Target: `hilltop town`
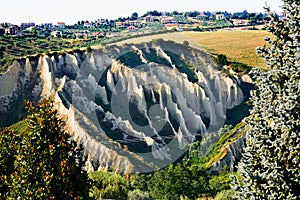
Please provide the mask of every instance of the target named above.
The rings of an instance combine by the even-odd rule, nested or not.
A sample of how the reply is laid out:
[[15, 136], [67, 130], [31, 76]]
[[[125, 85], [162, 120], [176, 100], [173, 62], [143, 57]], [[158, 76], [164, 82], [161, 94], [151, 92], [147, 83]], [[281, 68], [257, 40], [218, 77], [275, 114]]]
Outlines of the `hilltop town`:
[[253, 25], [262, 24], [264, 20], [267, 20], [267, 15], [260, 13], [249, 13], [246, 11], [236, 13], [220, 12], [199, 12], [197, 11], [181, 13], [174, 11], [172, 13], [166, 12], [150, 11], [140, 17], [139, 17], [137, 13], [133, 13], [130, 17], [121, 17], [115, 20], [101, 19], [93, 21], [78, 21], [76, 24], [68, 25], [64, 22], [50, 23], [45, 23], [37, 24], [33, 22], [26, 22], [19, 25], [12, 24], [8, 22], [4, 22], [0, 24], [0, 34], [15, 35], [26, 35], [26, 32], [36, 30], [40, 35], [51, 36], [73, 38], [74, 36], [79, 38], [84, 37], [100, 35], [107, 35], [104, 33], [119, 32], [126, 30], [127, 32], [145, 31], [151, 27], [158, 29], [175, 30], [179, 31], [182, 30], [190, 30], [198, 28], [201, 29], [209, 29], [229, 27]]

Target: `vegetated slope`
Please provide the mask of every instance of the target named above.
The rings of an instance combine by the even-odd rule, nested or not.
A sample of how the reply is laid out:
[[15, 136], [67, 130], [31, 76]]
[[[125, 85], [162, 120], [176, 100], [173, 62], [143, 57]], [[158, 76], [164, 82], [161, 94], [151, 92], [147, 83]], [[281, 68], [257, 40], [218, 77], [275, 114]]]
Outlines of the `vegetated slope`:
[[220, 54], [224, 54], [228, 57], [229, 61], [243, 63], [252, 67], [265, 68], [266, 66], [264, 60], [257, 55], [255, 50], [257, 46], [262, 46], [264, 43], [263, 37], [271, 34], [267, 32], [262, 30], [233, 30], [229, 31], [202, 32], [179, 32], [140, 37], [122, 41], [115, 44], [135, 43], [148, 42], [154, 39], [158, 39], [171, 40], [182, 43], [184, 41], [188, 41], [191, 47], [201, 49], [205, 49], [212, 53]]
[[190, 147], [188, 159], [190, 165], [196, 165], [210, 171], [223, 171], [224, 167], [230, 170], [231, 172], [236, 171], [236, 167], [238, 163], [242, 156], [243, 149], [245, 145], [244, 140], [245, 133], [248, 129], [247, 122], [243, 121], [233, 127], [225, 125], [225, 127], [219, 130], [219, 132], [214, 134], [208, 135], [203, 138], [201, 142], [197, 142], [191, 145]]
[[[12, 64], [13, 60], [23, 57], [31, 55], [35, 55], [44, 53], [48, 53], [56, 51], [60, 51], [75, 48], [73, 49], [87, 46], [92, 44], [92, 39], [71, 39], [59, 38], [53, 37], [53, 38], [31, 34], [27, 34], [25, 35], [12, 35], [14, 36], [6, 35], [0, 36], [0, 74], [4, 73], [8, 68]], [[97, 41], [93, 41], [94, 43]]]
[[165, 166], [181, 157], [186, 150], [186, 146], [198, 138], [216, 131], [223, 126], [226, 116], [226, 110], [240, 104], [244, 99], [243, 93], [239, 86], [240, 80], [218, 71], [209, 54], [189, 47], [171, 42], [157, 41], [153, 43], [135, 45], [113, 46], [106, 49], [95, 50], [89, 53], [78, 52], [50, 55], [44, 55], [40, 57], [28, 59], [14, 63], [10, 70], [0, 77], [1, 119], [5, 122], [16, 114], [14, 110], [17, 102], [25, 96], [30, 96], [37, 99], [50, 95], [54, 96], [57, 107], [61, 115], [67, 117], [66, 129], [73, 134], [76, 139], [85, 145], [84, 156], [88, 157], [87, 170], [96, 170], [110, 167], [120, 172], [149, 171]]

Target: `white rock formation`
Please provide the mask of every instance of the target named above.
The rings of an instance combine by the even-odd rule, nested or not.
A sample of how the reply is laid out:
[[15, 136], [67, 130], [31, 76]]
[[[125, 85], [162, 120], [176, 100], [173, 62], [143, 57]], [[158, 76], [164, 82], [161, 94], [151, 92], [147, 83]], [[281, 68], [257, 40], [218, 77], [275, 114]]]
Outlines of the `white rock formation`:
[[[124, 173], [135, 171], [147, 171], [164, 166], [177, 159], [189, 143], [195, 140], [196, 135], [209, 134], [211, 127], [221, 127], [226, 117], [226, 110], [235, 106], [243, 101], [243, 94], [236, 81], [218, 71], [214, 70], [204, 52], [177, 52], [185, 61], [195, 64], [195, 73], [199, 81], [193, 83], [188, 80], [187, 75], [179, 72], [169, 55], [160, 47], [150, 47], [155, 49], [157, 56], [167, 60], [173, 67], [162, 66], [150, 62], [147, 70], [129, 68], [125, 63], [118, 62], [118, 57], [123, 50], [116, 48], [94, 51], [88, 55], [79, 53], [48, 57], [49, 56], [40, 56], [36, 62], [14, 62], [10, 70], [0, 77], [0, 111], [1, 117], [12, 115], [13, 103], [23, 98], [22, 93], [26, 92], [38, 99], [50, 95], [55, 97], [56, 107], [61, 115], [67, 118], [66, 130], [73, 135], [76, 140], [84, 144], [85, 148], [84, 154], [87, 158], [86, 169], [91, 170], [105, 169], [110, 167]], [[148, 62], [138, 44], [134, 48], [143, 63]]]

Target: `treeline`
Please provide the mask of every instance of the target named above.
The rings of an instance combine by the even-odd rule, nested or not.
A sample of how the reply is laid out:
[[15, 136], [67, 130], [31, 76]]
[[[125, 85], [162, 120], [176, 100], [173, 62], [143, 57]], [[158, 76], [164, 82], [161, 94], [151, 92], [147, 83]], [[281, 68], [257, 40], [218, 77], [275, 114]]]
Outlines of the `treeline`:
[[153, 11], [149, 11], [145, 13], [142, 17], [149, 16], [147, 15], [156, 16], [160, 16], [164, 15], [169, 16], [182, 15], [186, 17], [191, 17], [195, 18], [200, 15], [204, 18], [202, 19], [211, 19], [209, 18], [216, 19], [213, 17], [217, 14], [224, 14], [225, 18], [230, 19], [235, 19], [254, 20], [260, 21], [265, 20], [269, 20], [268, 14], [264, 14], [255, 12], [249, 12], [246, 10], [245, 10], [241, 12], [237, 12], [231, 13], [226, 11], [222, 12], [214, 12], [206, 11], [202, 12], [198, 11], [178, 12], [179, 11], [167, 12], [160, 12], [155, 10]]

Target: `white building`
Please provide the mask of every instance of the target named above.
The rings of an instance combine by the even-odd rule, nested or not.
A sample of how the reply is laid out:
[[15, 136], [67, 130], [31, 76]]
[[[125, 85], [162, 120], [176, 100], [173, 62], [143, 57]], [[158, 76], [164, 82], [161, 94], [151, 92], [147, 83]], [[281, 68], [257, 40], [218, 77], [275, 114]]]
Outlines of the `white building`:
[[216, 14], [216, 20], [221, 20], [225, 19], [225, 18], [224, 14]]
[[61, 29], [65, 28], [65, 23], [63, 22], [57, 22], [57, 24], [58, 28], [62, 28]]

